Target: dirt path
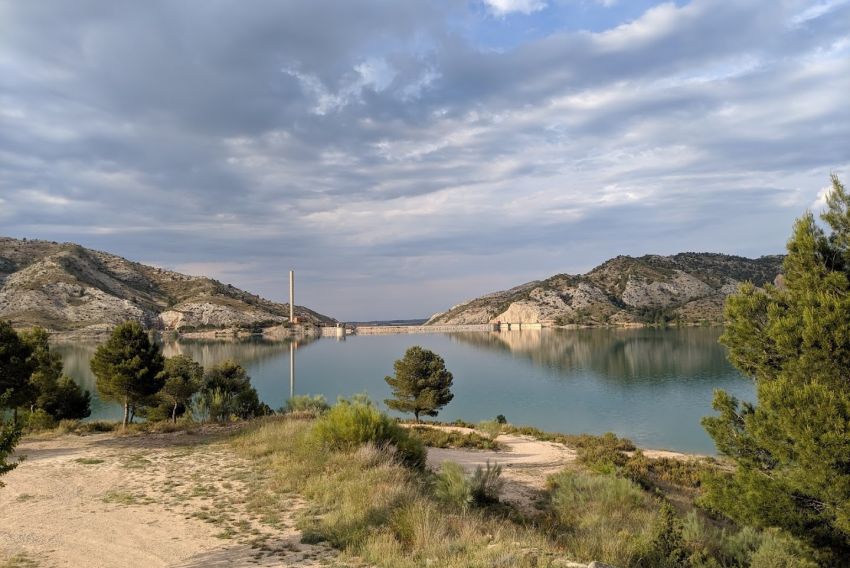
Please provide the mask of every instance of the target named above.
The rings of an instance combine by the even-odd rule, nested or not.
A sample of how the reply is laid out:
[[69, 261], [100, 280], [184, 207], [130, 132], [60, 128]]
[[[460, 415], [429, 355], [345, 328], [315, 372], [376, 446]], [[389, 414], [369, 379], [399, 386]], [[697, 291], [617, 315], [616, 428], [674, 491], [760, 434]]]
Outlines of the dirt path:
[[[428, 466], [437, 472], [444, 461], [453, 461], [459, 464], [468, 472], [474, 471], [478, 466], [483, 467], [488, 463], [502, 465], [502, 478], [505, 483], [502, 494], [502, 499], [521, 507], [527, 507], [539, 498], [546, 485], [546, 481], [549, 476], [560, 471], [569, 464], [575, 463], [577, 458], [576, 451], [562, 444], [538, 440], [529, 436], [502, 434], [496, 439], [502, 447], [500, 451], [440, 448], [428, 448]], [[643, 450], [646, 456], [652, 458], [663, 457], [682, 460], [696, 459], [701, 456], [691, 455], [661, 450]], [[476, 430], [455, 426], [431, 426], [440, 429], [469, 433]]]
[[293, 519], [304, 503], [294, 497], [282, 497], [278, 503], [258, 502], [251, 489], [263, 481], [263, 475], [233, 453], [226, 444], [209, 435], [180, 433], [121, 437], [109, 434], [24, 440], [19, 448], [27, 461], [3, 478], [6, 486], [0, 490], [0, 564], [47, 567], [145, 567], [286, 566], [303, 567], [338, 566], [335, 551], [326, 546], [302, 544]]

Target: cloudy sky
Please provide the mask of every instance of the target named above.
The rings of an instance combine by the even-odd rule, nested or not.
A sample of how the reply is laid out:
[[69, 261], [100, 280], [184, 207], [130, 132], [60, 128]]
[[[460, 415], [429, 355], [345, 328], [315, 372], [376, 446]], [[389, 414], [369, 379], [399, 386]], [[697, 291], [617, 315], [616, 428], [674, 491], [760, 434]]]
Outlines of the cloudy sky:
[[658, 3], [647, 0], [326, 0], [36, 1], [0, 0], [0, 235], [76, 242], [170, 269], [212, 276], [274, 299], [286, 299], [286, 270], [298, 270], [300, 303], [345, 320], [425, 316], [467, 298], [559, 272], [582, 272], [615, 255], [713, 251], [753, 256], [781, 252], [793, 218], [817, 203], [831, 171], [850, 179], [850, 0], [717, 0]]

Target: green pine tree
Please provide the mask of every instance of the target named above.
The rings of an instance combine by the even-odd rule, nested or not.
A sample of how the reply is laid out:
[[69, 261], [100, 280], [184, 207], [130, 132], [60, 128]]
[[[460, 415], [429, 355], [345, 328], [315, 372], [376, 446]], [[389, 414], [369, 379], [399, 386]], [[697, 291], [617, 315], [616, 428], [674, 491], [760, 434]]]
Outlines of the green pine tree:
[[392, 388], [394, 398], [384, 400], [388, 407], [401, 412], [413, 413], [417, 423], [421, 415], [437, 416], [439, 410], [449, 403], [453, 398], [451, 391], [453, 376], [446, 368], [443, 358], [431, 351], [418, 346], [408, 348], [402, 359], [394, 362], [395, 377], [386, 376], [385, 380]]
[[244, 368], [233, 360], [227, 360], [211, 368], [204, 374], [203, 385], [200, 392], [203, 405], [209, 412], [212, 420], [223, 421], [233, 416], [244, 419], [270, 414], [270, 410], [265, 404], [261, 403], [257, 392], [250, 382], [250, 378]]
[[68, 376], [63, 375], [63, 363], [60, 355], [50, 350], [48, 333], [43, 329], [37, 327], [21, 335], [22, 338], [32, 351], [29, 359], [32, 369], [30, 383], [35, 392], [32, 408], [42, 409], [57, 420], [68, 419], [80, 419], [90, 416], [90, 393], [84, 390]]
[[734, 474], [712, 478], [706, 485], [705, 504], [744, 524], [783, 528], [820, 548], [832, 551], [833, 560], [850, 554], [850, 279], [850, 196], [834, 175], [826, 213], [821, 216], [828, 230], [821, 229], [810, 212], [796, 222], [788, 247], [781, 281], [762, 290], [748, 284], [728, 300], [725, 311], [727, 326], [721, 340], [728, 348], [731, 362], [756, 382], [757, 404], [741, 403], [727, 393], [718, 390], [713, 404], [719, 415], [702, 420], [720, 452], [732, 458], [738, 465]]
[[172, 422], [176, 422], [178, 407], [187, 408], [191, 399], [202, 387], [203, 367], [198, 363], [186, 355], [178, 355], [166, 359], [162, 376], [164, 383], [160, 394], [171, 406], [171, 416]]
[[33, 401], [36, 395], [36, 390], [30, 382], [30, 377], [33, 370], [33, 363], [30, 358], [32, 354], [31, 348], [18, 334], [9, 322], [0, 320], [0, 397], [4, 397], [0, 407], [12, 408], [14, 417], [13, 422], [17, 425], [17, 409], [22, 406], [29, 406]]
[[117, 326], [108, 341], [99, 347], [91, 361], [91, 368], [97, 379], [97, 387], [101, 398], [118, 402], [123, 405], [124, 411], [122, 424], [125, 429], [129, 421], [130, 410], [161, 389], [162, 383], [160, 376], [164, 363], [159, 346], [150, 341], [148, 334], [137, 321], [128, 321]]

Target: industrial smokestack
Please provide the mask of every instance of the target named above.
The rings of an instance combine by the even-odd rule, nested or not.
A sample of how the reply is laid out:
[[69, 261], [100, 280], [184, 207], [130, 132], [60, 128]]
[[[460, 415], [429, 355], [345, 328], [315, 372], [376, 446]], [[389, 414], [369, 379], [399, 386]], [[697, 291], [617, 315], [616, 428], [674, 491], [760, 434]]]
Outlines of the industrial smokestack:
[[290, 269], [289, 276], [290, 300], [290, 313], [289, 320], [290, 318], [290, 323], [294, 323], [294, 307], [295, 303], [294, 292], [294, 271]]

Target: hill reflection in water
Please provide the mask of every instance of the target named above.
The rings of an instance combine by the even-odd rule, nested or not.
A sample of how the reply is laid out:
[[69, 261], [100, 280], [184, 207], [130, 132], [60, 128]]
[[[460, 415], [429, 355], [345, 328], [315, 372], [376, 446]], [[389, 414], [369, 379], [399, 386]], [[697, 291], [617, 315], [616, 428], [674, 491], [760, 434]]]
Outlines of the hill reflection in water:
[[[454, 375], [454, 399], [439, 415], [440, 420], [462, 419], [476, 421], [504, 414], [514, 424], [530, 424], [550, 431], [603, 433], [609, 431], [631, 438], [643, 446], [713, 454], [713, 445], [700, 426], [700, 417], [710, 414], [713, 389], [722, 388], [743, 399], [753, 399], [753, 385], [725, 360], [725, 349], [716, 342], [721, 330], [709, 328], [635, 329], [556, 330], [484, 333], [353, 336], [341, 341], [326, 339], [298, 343], [295, 392], [302, 394], [324, 394], [330, 401], [364, 391], [379, 403], [391, 395], [383, 377], [392, 373], [393, 363], [411, 345], [420, 345], [441, 354]], [[289, 342], [241, 341], [185, 341], [165, 343], [165, 354], [186, 353], [208, 367], [231, 357], [246, 367], [262, 399], [275, 409], [283, 405], [289, 393]], [[87, 365], [96, 345], [75, 343], [56, 346], [65, 358], [66, 372], [94, 393], [94, 379]], [[92, 418], [117, 418], [121, 413], [116, 405], [101, 402], [94, 396]]]

